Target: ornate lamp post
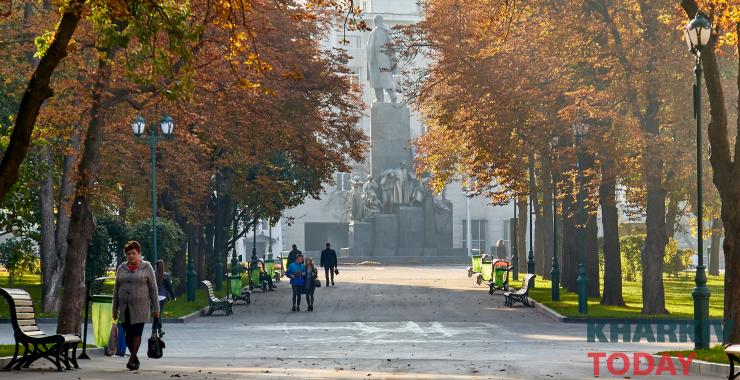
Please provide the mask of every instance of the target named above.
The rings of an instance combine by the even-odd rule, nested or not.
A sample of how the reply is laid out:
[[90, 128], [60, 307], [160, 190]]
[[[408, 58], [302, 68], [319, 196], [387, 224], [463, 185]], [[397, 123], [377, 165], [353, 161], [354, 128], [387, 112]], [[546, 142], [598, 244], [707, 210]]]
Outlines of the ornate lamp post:
[[579, 123], [573, 126], [576, 139], [576, 144], [579, 188], [577, 197], [578, 221], [578, 232], [577, 237], [579, 242], [578, 249], [578, 275], [577, 279], [578, 299], [578, 310], [580, 314], [588, 314], [587, 293], [587, 282], [586, 271], [584, 263], [585, 249], [585, 238], [584, 233], [586, 221], [585, 199], [585, 180], [583, 166], [584, 159], [581, 145], [582, 139], [588, 128], [587, 124]]
[[[156, 185], [156, 146], [159, 139], [159, 133], [157, 128], [152, 125], [148, 130], [151, 150], [152, 174], [152, 185], [151, 189], [152, 197], [152, 263], [156, 264], [158, 258], [157, 239], [157, 208]], [[163, 137], [167, 138], [171, 136], [174, 126], [173, 119], [165, 113], [159, 124], [160, 129]], [[133, 131], [136, 136], [140, 137], [144, 135], [146, 127], [145, 119], [139, 115], [134, 120], [131, 125]]]
[[[534, 214], [533, 205], [533, 197], [535, 196], [534, 189], [530, 187], [529, 196], [529, 252], [527, 264], [528, 273], [533, 274], [535, 273], [535, 260], [533, 248], [533, 212]], [[529, 169], [530, 183], [531, 185], [535, 183], [534, 174], [534, 163], [531, 155], [530, 157]]]
[[685, 37], [687, 45], [695, 57], [695, 72], [696, 83], [694, 87], [694, 115], [696, 122], [696, 137], [697, 143], [696, 147], [697, 173], [697, 225], [698, 241], [697, 248], [698, 264], [696, 268], [695, 287], [692, 291], [692, 296], [694, 301], [695, 349], [709, 348], [709, 306], [710, 292], [706, 285], [707, 280], [703, 256], [703, 207], [702, 200], [703, 196], [702, 181], [702, 147], [701, 112], [701, 78], [702, 74], [701, 51], [708, 45], [711, 35], [711, 23], [703, 13], [697, 12], [694, 19], [688, 24], [685, 30]]
[[[187, 266], [187, 301], [191, 302], [195, 301], [197, 284], [197, 274], [195, 268], [195, 248], [192, 243], [194, 242], [192, 236], [189, 240], [187, 257], [188, 261]], [[191, 234], [194, 227], [190, 224]]]
[[[558, 241], [557, 236], [557, 184], [553, 176], [553, 252], [551, 272], [551, 297], [552, 301], [560, 301], [560, 295], [559, 288], [560, 280], [560, 273], [557, 255], [558, 251], [557, 245]], [[551, 151], [554, 152], [558, 142], [558, 137], [556, 136], [551, 146]]]
[[466, 237], [465, 237], [467, 244], [467, 253], [469, 257], [472, 257], [472, 224], [471, 220], [470, 199], [467, 183], [464, 183], [462, 189], [462, 191], [466, 198]]

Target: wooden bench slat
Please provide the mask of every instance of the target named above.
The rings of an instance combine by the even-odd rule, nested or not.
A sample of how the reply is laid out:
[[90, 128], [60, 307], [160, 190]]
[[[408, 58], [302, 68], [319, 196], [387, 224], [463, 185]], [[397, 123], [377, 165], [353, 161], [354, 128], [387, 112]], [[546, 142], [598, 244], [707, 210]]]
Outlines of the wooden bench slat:
[[38, 331], [40, 330], [38, 326], [36, 325], [28, 325], [26, 326], [19, 326], [21, 331], [27, 332], [34, 331]]
[[36, 331], [24, 332], [24, 334], [33, 337], [37, 337], [46, 336], [46, 335], [43, 331], [40, 330]]
[[36, 321], [35, 320], [31, 320], [27, 319], [25, 320], [19, 320], [17, 321], [19, 326], [33, 326], [37, 325]]
[[16, 316], [16, 318], [20, 320], [25, 319], [35, 319], [35, 317], [34, 313], [17, 313]]
[[33, 306], [20, 306], [16, 305], [16, 312], [19, 313], [33, 313], [34, 311], [34, 310]]
[[733, 354], [736, 355], [740, 355], [740, 344], [732, 344], [725, 348], [725, 353]]
[[15, 305], [18, 306], [33, 306], [33, 301], [31, 300], [14, 300]]

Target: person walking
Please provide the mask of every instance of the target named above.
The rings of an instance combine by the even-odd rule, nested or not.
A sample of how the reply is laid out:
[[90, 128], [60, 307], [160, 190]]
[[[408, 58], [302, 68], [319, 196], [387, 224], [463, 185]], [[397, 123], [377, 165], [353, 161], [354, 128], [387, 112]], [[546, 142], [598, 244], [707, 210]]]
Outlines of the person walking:
[[158, 290], [156, 276], [151, 264], [142, 258], [141, 247], [137, 241], [130, 241], [124, 247], [126, 262], [121, 264], [116, 271], [116, 281], [114, 285], [112, 305], [112, 315], [115, 321], [120, 317], [125, 334], [125, 339], [131, 355], [126, 367], [130, 370], [139, 370], [140, 363], [137, 355], [141, 342], [144, 325], [150, 312], [153, 318], [159, 318], [160, 314], [158, 299]]
[[160, 314], [164, 314], [164, 307], [167, 301], [176, 299], [172, 287], [170, 274], [167, 272], [165, 272], [164, 264], [164, 260], [158, 260], [156, 264], [156, 278], [158, 286], [158, 290], [159, 308]]
[[[292, 250], [290, 251], [288, 256], [287, 263], [288, 266], [294, 262], [295, 262], [298, 255], [302, 255], [301, 251], [297, 249], [297, 245], [293, 243], [292, 248]], [[284, 269], [287, 270], [287, 268]]]
[[315, 266], [313, 259], [309, 257], [306, 260], [305, 268], [306, 266], [305, 287], [306, 300], [308, 305], [308, 311], [313, 311], [315, 286], [315, 282], [318, 278], [318, 271]]
[[299, 253], [296, 257], [296, 260], [288, 266], [288, 270], [286, 271], [286, 275], [290, 280], [292, 287], [292, 302], [293, 304], [292, 311], [300, 311], [300, 303], [303, 290], [304, 292], [305, 280], [305, 271], [306, 269], [304, 264], [303, 255]]
[[321, 252], [320, 261], [320, 266], [324, 268], [326, 280], [326, 285], [329, 286], [331, 276], [331, 285], [334, 286], [334, 275], [338, 274], [337, 263], [337, 256], [335, 251], [331, 247], [330, 243], [326, 243], [326, 249]]

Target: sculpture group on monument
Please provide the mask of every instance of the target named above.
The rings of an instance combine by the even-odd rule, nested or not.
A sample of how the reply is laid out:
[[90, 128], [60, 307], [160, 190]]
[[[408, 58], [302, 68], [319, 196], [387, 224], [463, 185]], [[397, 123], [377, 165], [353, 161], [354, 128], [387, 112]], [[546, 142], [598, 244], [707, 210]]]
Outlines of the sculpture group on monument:
[[[442, 197], [433, 195], [427, 184], [429, 178], [418, 179], [409, 164], [413, 159], [409, 146], [411, 137], [409, 108], [406, 104], [398, 105], [393, 75], [396, 71], [398, 62], [389, 28], [379, 15], [374, 18], [375, 28], [370, 34], [367, 45], [367, 70], [370, 87], [374, 89], [375, 99], [371, 106], [370, 155], [370, 173], [364, 181], [357, 176], [352, 179], [350, 237], [349, 255], [357, 257], [390, 256], [450, 256], [464, 254], [464, 250], [452, 249], [452, 203]], [[385, 93], [390, 98], [390, 102], [385, 102]]]

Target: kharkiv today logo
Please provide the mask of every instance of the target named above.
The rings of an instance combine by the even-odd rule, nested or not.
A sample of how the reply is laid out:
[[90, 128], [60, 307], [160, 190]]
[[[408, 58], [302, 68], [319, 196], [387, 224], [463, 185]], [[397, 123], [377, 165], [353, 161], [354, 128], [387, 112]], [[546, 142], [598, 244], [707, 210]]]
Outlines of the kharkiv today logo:
[[[594, 343], [612, 343], [621, 342], [630, 343], [695, 342], [695, 325], [693, 320], [645, 320], [643, 321], [620, 321], [598, 322], [588, 321], [587, 326], [587, 342]], [[593, 360], [593, 373], [595, 377], [600, 376], [600, 367], [604, 359], [607, 371], [613, 376], [623, 376], [630, 372], [634, 376], [688, 375], [691, 364], [695, 356], [693, 352], [686, 356], [677, 353], [675, 360], [670, 355], [664, 354], [659, 357], [654, 357], [650, 352], [635, 352], [631, 354], [620, 352], [608, 354], [604, 352], [590, 352], [586, 355]], [[726, 341], [732, 330], [733, 321], [728, 321], [725, 327], [720, 320], [710, 320], [710, 330], [714, 332], [715, 337], [718, 342]]]

